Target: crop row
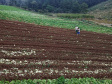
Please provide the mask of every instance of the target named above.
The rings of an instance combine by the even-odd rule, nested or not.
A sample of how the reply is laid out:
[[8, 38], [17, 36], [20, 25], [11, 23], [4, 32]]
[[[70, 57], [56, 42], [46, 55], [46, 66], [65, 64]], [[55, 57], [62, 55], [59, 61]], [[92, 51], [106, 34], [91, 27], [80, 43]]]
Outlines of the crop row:
[[[72, 65], [67, 62], [66, 64], [58, 64], [60, 63], [56, 64], [52, 64], [48, 63], [44, 64], [36, 64], [35, 62], [31, 63], [28, 64], [27, 62], [23, 64], [17, 64], [16, 61], [12, 61], [10, 62], [12, 63], [8, 64], [3, 63], [5, 64], [0, 64], [0, 67], [3, 68], [7, 68], [7, 69], [15, 67], [20, 69], [23, 68], [44, 68], [42, 67], [47, 68], [59, 68], [57, 67], [63, 68], [65, 67], [70, 68], [75, 68], [73, 69], [77, 68], [80, 69], [78, 68], [83, 69], [84, 69], [84, 68], [88, 70], [101, 69], [111, 69], [108, 67], [112, 67], [112, 65], [107, 64], [109, 65], [108, 66], [106, 65], [101, 65], [95, 64], [97, 65], [90, 64], [86, 64], [82, 63], [81, 65], [80, 61], [78, 64], [74, 64], [74, 66], [72, 63]], [[60, 67], [60, 66], [61, 66], [62, 67]]]
[[[74, 38], [69, 38], [69, 37], [65, 39], [64, 38], [66, 37], [62, 36], [61, 38], [57, 38], [59, 37], [57, 36], [50, 35], [52, 36], [44, 34], [42, 35], [32, 36], [28, 36], [14, 35], [7, 35], [3, 34], [5, 35], [0, 35], [1, 39], [1, 41], [6, 41], [10, 40], [11, 41], [16, 41], [14, 42], [18, 41], [19, 43], [19, 41], [24, 42], [29, 41], [33, 42], [34, 41], [39, 42], [37, 41], [41, 42], [40, 41], [42, 42], [55, 43], [63, 44], [61, 43], [70, 44], [83, 45], [84, 46], [85, 45], [92, 46], [98, 44], [99, 48], [100, 46], [104, 47], [108, 47], [106, 46], [111, 47], [112, 43], [110, 41], [106, 42], [108, 41], [104, 41], [101, 39], [95, 39], [97, 40], [93, 39], [91, 42], [88, 38], [87, 42], [85, 39], [85, 41], [81, 39], [76, 40], [78, 39], [76, 38], [72, 39]], [[43, 37], [47, 36], [46, 37], [46, 38]]]
[[[9, 80], [13, 78], [13, 80], [16, 79], [25, 79], [23, 78], [28, 79], [40, 78], [43, 79], [47, 79], [51, 78], [50, 79], [58, 77], [62, 75], [68, 78], [71, 77], [78, 77], [76, 78], [81, 77], [88, 77], [103, 78], [111, 78], [112, 72], [107, 71], [102, 69], [91, 70], [83, 69], [85, 70], [77, 69], [79, 70], [65, 68], [63, 69], [59, 68], [61, 69], [53, 68], [44, 68], [40, 69], [28, 68], [20, 69], [17, 68], [13, 69], [4, 69], [4, 70], [1, 74], [2, 78], [6, 78], [4, 79]], [[1, 76], [0, 78], [1, 80]]]
[[[83, 60], [90, 61], [90, 60], [93, 61], [97, 61], [104, 62], [102, 61], [107, 62], [111, 62], [112, 61], [111, 57], [108, 57], [104, 58], [106, 57], [101, 58], [93, 55], [94, 56], [91, 55], [87, 57], [86, 56], [78, 55], [79, 56], [74, 55], [64, 54], [52, 53], [48, 53], [46, 54], [42, 53], [34, 55], [33, 56], [34, 53], [29, 52], [28, 54], [22, 53], [26, 55], [20, 56], [19, 55], [21, 54], [16, 55], [18, 54], [14, 54], [14, 56], [1, 56], [0, 58], [9, 59], [25, 59], [23, 60], [28, 59], [42, 59], [46, 60], [44, 59], [48, 60], [46, 59], [53, 60], [74, 60], [72, 59], [76, 60], [80, 60], [79, 61]], [[29, 57], [28, 55], [29, 53]]]
[[96, 84], [94, 83], [103, 84], [111, 84], [112, 82], [112, 80], [108, 80], [98, 79], [92, 78], [94, 77], [88, 78], [70, 78], [72, 79], [65, 78], [62, 76], [56, 79], [46, 79], [48, 80], [42, 79], [43, 80], [39, 79], [35, 79], [31, 80], [32, 79], [24, 80], [26, 79], [22, 80], [17, 80], [13, 81], [15, 80], [9, 81], [3, 81], [5, 80], [0, 81], [0, 84], [8, 83], [9, 84], [14, 84], [12, 83], [17, 84], [23, 84], [27, 83], [34, 84], [39, 84], [37, 83], [42, 84], [57, 84], [61, 83], [62, 84], [62, 83], [67, 84], [75, 84], [73, 83], [78, 84], [82, 84], [80, 83], [87, 84]]
[[110, 62], [106, 62], [94, 61], [88, 60], [90, 61], [84, 60], [79, 61], [77, 60], [68, 60], [70, 59], [66, 60], [50, 60], [46, 59], [48, 60], [36, 59], [25, 59], [27, 60], [22, 59], [18, 60], [20, 59], [8, 59], [2, 58], [1, 60], [0, 58], [0, 63], [3, 64], [8, 64], [21, 65], [29, 65], [27, 64], [36, 65], [34, 64], [38, 65], [36, 64], [41, 65], [46, 65], [44, 66], [49, 65], [55, 64], [54, 65], [58, 64], [59, 66], [59, 64], [63, 65], [67, 65], [65, 64], [70, 65], [89, 65], [93, 66], [95, 65], [98, 66], [96, 65], [101, 66], [108, 66], [108, 67], [112, 66], [112, 63]]
[[[53, 38], [51, 39], [67, 39], [72, 37], [71, 41], [72, 40], [73, 40], [74, 37], [74, 40], [78, 39], [75, 34], [75, 30], [73, 30], [74, 32], [70, 34], [71, 33], [67, 33], [63, 31], [61, 33], [61, 31], [57, 33], [53, 32], [52, 34], [50, 30], [50, 32], [45, 32], [45, 30], [43, 31], [37, 30], [39, 31], [32, 31], [24, 30], [26, 31], [20, 30], [5, 30], [1, 32], [0, 31], [1, 36], [3, 33], [4, 36], [8, 35], [9, 36], [18, 36], [25, 37], [23, 36], [30, 37], [35, 37], [36, 38], [41, 36], [42, 37], [49, 36], [50, 40], [52, 35]], [[82, 31], [79, 39], [80, 41], [82, 38], [86, 38], [85, 41], [87, 39], [91, 41], [92, 43], [93, 39], [95, 41], [96, 40], [100, 40], [97, 42], [101, 41], [99, 42], [106, 41], [107, 41], [107, 42], [111, 40], [111, 38], [110, 40], [111, 36], [106, 36], [102, 35], [102, 37], [100, 37], [96, 34], [97, 35], [92, 35], [92, 39], [90, 36], [90, 35], [83, 34], [83, 33]], [[7, 31], [9, 32], [6, 32]], [[65, 33], [62, 33], [63, 32]], [[64, 38], [65, 37], [67, 38]]]

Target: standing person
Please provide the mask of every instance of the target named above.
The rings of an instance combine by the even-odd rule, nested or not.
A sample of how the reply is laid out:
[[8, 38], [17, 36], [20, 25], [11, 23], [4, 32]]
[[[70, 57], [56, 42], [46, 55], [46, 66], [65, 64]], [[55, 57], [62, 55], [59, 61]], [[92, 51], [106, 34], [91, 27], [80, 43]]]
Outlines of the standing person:
[[78, 29], [77, 31], [78, 27], [75, 27], [76, 35], [78, 31]]
[[80, 34], [80, 28], [77, 28], [77, 35]]

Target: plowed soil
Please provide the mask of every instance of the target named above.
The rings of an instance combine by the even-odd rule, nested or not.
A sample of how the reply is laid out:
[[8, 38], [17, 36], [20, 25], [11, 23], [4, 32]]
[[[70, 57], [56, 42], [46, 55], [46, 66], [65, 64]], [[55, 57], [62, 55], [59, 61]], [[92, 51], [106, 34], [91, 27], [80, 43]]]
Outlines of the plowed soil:
[[4, 20], [0, 20], [0, 79], [10, 80], [19, 79], [52, 79], [57, 78], [63, 75], [67, 78], [76, 77], [76, 78], [83, 77], [107, 78], [112, 78], [112, 35], [106, 34], [97, 33], [91, 32], [83, 31], [82, 30], [80, 35], [76, 35], [75, 30], [65, 29], [53, 27], [36, 25], [34, 24], [30, 24], [21, 22]]

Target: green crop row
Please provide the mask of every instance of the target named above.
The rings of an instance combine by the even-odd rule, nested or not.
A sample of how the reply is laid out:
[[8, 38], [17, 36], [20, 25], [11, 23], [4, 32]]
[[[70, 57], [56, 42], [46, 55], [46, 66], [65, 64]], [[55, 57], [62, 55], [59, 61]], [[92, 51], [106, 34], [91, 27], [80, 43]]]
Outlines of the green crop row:
[[71, 19], [70, 18], [74, 19], [72, 18], [78, 18], [76, 19], [80, 18], [82, 19], [85, 18], [89, 18], [93, 19], [94, 17], [94, 16], [86, 14], [71, 14], [63, 13], [65, 14], [62, 13], [58, 13], [60, 14], [55, 14], [59, 17]]
[[10, 81], [2, 81], [4, 80], [0, 81], [0, 84], [112, 84], [112, 80], [104, 80], [92, 78], [74, 78], [68, 79], [66, 78], [65, 80], [64, 76], [62, 76], [57, 79], [51, 79], [53, 80], [49, 79], [45, 80], [46, 79], [40, 80], [42, 79], [38, 79], [30, 80], [32, 79], [25, 80], [27, 79], [21, 80], [13, 80], [9, 82]]
[[[24, 22], [28, 23], [32, 23], [40, 25], [49, 26], [62, 28], [73, 29], [77, 26], [80, 27], [81, 30], [91, 31], [101, 33], [105, 33], [112, 34], [112, 28], [109, 28], [105, 26], [96, 25], [95, 23], [85, 20], [68, 19], [62, 18], [64, 19], [57, 17], [53, 17], [41, 14], [28, 11], [24, 10], [14, 7], [0, 5], [0, 19], [11, 20]], [[7, 10], [8, 9], [10, 10]]]

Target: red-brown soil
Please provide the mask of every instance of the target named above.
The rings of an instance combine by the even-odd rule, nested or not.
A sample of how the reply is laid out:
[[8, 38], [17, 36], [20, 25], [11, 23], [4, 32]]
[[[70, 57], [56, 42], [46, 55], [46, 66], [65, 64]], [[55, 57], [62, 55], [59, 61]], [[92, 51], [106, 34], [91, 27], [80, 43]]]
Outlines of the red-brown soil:
[[85, 77], [106, 78], [112, 78], [112, 35], [97, 33], [89, 32], [85, 31], [81, 31], [81, 34], [77, 36], [75, 33], [75, 30], [65, 29], [53, 27], [36, 25], [35, 24], [31, 24], [20, 22], [14, 21], [0, 20], [0, 79], [12, 80], [17, 79], [38, 79], [36, 78], [43, 79], [52, 79], [57, 78], [62, 75], [63, 75], [67, 78], [76, 77]]

